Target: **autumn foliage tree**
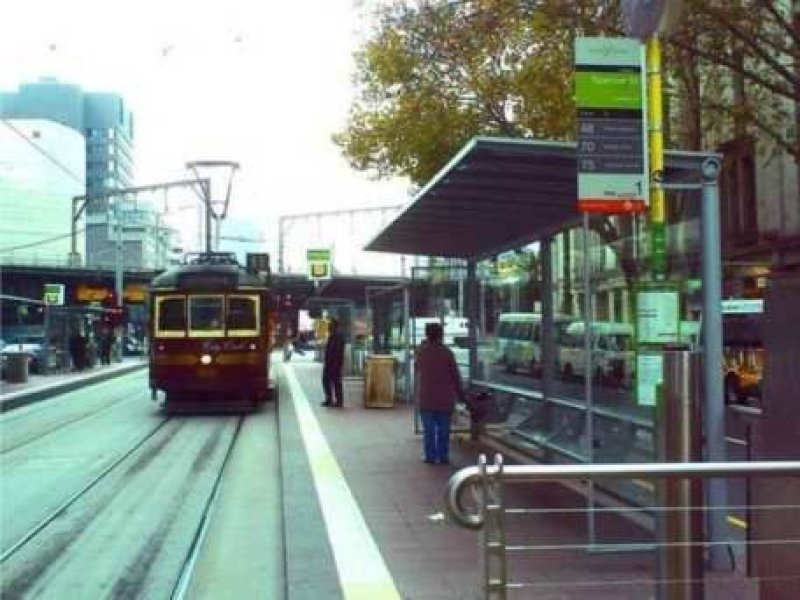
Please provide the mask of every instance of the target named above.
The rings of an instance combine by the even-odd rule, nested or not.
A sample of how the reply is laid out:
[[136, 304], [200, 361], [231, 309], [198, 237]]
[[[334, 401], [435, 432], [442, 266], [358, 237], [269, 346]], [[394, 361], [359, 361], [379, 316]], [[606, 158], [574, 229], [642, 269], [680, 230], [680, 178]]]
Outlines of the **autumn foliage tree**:
[[351, 109], [347, 129], [333, 137], [353, 166], [382, 176], [403, 175], [420, 185], [432, 177], [465, 142], [476, 135], [568, 139], [574, 138], [574, 107], [572, 97], [572, 44], [577, 31], [594, 34], [611, 28], [611, 12], [594, 1], [581, 0], [565, 3], [561, 0], [522, 2], [514, 0], [478, 0], [457, 3], [430, 0], [421, 2], [396, 2], [379, 10], [373, 35], [356, 54], [358, 96]]
[[[617, 0], [470, 0], [458, 2], [440, 0], [398, 1], [379, 8], [372, 33], [356, 55], [358, 95], [352, 106], [347, 128], [333, 137], [353, 167], [383, 176], [405, 175], [418, 184], [426, 182], [470, 137], [481, 135], [565, 140], [574, 138], [574, 109], [572, 84], [573, 46], [575, 35], [625, 35]], [[668, 144], [676, 148], [709, 149], [734, 136], [750, 133], [800, 160], [797, 131], [800, 99], [800, 35], [797, 0], [685, 0], [680, 27], [664, 39]]]

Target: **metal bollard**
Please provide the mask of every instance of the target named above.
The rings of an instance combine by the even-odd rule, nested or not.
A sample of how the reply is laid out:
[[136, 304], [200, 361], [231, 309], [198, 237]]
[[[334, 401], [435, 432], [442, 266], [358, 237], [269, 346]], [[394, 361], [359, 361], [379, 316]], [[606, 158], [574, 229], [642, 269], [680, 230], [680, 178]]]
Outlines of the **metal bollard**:
[[[659, 506], [666, 508], [660, 514], [658, 530], [659, 536], [659, 600], [703, 600], [703, 513], [699, 510], [703, 505], [702, 482], [695, 479], [668, 479], [659, 482]], [[673, 463], [702, 461], [701, 405], [702, 375], [702, 356], [699, 352], [673, 350], [664, 352], [663, 394], [659, 404], [658, 424], [659, 440], [659, 461]]]

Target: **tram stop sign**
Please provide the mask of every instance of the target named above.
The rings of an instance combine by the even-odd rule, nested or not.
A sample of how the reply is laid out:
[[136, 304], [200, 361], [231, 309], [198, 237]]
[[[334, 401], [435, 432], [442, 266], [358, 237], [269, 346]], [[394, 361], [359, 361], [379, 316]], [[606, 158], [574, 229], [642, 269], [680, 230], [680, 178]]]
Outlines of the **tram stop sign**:
[[575, 40], [575, 84], [578, 124], [577, 168], [579, 209], [584, 212], [607, 213], [612, 214], [642, 212], [647, 208], [649, 190], [643, 81], [642, 46], [638, 40], [626, 38], [582, 37]]
[[310, 280], [315, 281], [331, 279], [332, 275], [331, 262], [331, 251], [328, 249], [309, 249], [307, 252], [308, 274]]
[[51, 306], [60, 306], [64, 305], [65, 288], [64, 284], [45, 284], [43, 299], [45, 304]]

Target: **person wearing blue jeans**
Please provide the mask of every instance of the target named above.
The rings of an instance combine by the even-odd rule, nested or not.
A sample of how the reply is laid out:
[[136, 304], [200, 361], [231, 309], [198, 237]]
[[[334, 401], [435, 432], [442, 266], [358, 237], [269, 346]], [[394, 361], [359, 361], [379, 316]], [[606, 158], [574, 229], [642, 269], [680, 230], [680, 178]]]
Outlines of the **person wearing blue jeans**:
[[420, 346], [415, 356], [415, 394], [423, 425], [424, 455], [424, 462], [431, 464], [447, 464], [449, 460], [449, 439], [451, 418], [456, 399], [464, 397], [460, 375], [452, 351], [442, 343], [443, 329], [439, 323], [428, 323], [425, 329], [426, 338]]
[[449, 439], [452, 411], [442, 410], [420, 410], [423, 427], [424, 462], [428, 463], [449, 464]]

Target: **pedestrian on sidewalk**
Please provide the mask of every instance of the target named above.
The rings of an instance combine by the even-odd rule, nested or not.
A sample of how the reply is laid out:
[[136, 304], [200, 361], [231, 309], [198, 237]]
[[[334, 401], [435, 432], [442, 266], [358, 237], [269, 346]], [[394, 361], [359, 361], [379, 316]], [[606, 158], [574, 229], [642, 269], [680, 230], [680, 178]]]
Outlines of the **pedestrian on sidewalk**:
[[294, 349], [294, 345], [291, 333], [291, 331], [288, 331], [283, 345], [283, 358], [284, 362], [289, 362], [291, 358]]
[[99, 342], [99, 346], [101, 362], [104, 365], [111, 365], [111, 352], [113, 344], [113, 338], [111, 330], [107, 330], [102, 332]]
[[465, 400], [460, 374], [452, 351], [442, 343], [443, 329], [440, 323], [428, 323], [425, 328], [425, 339], [417, 351], [415, 361], [415, 383], [416, 401], [422, 419], [423, 429], [424, 462], [430, 464], [449, 464], [449, 441], [451, 420], [456, 400]]
[[328, 327], [328, 337], [324, 353], [322, 382], [325, 399], [321, 406], [331, 407], [343, 407], [343, 393], [342, 374], [344, 355], [344, 338], [338, 330], [338, 321], [331, 318]]

